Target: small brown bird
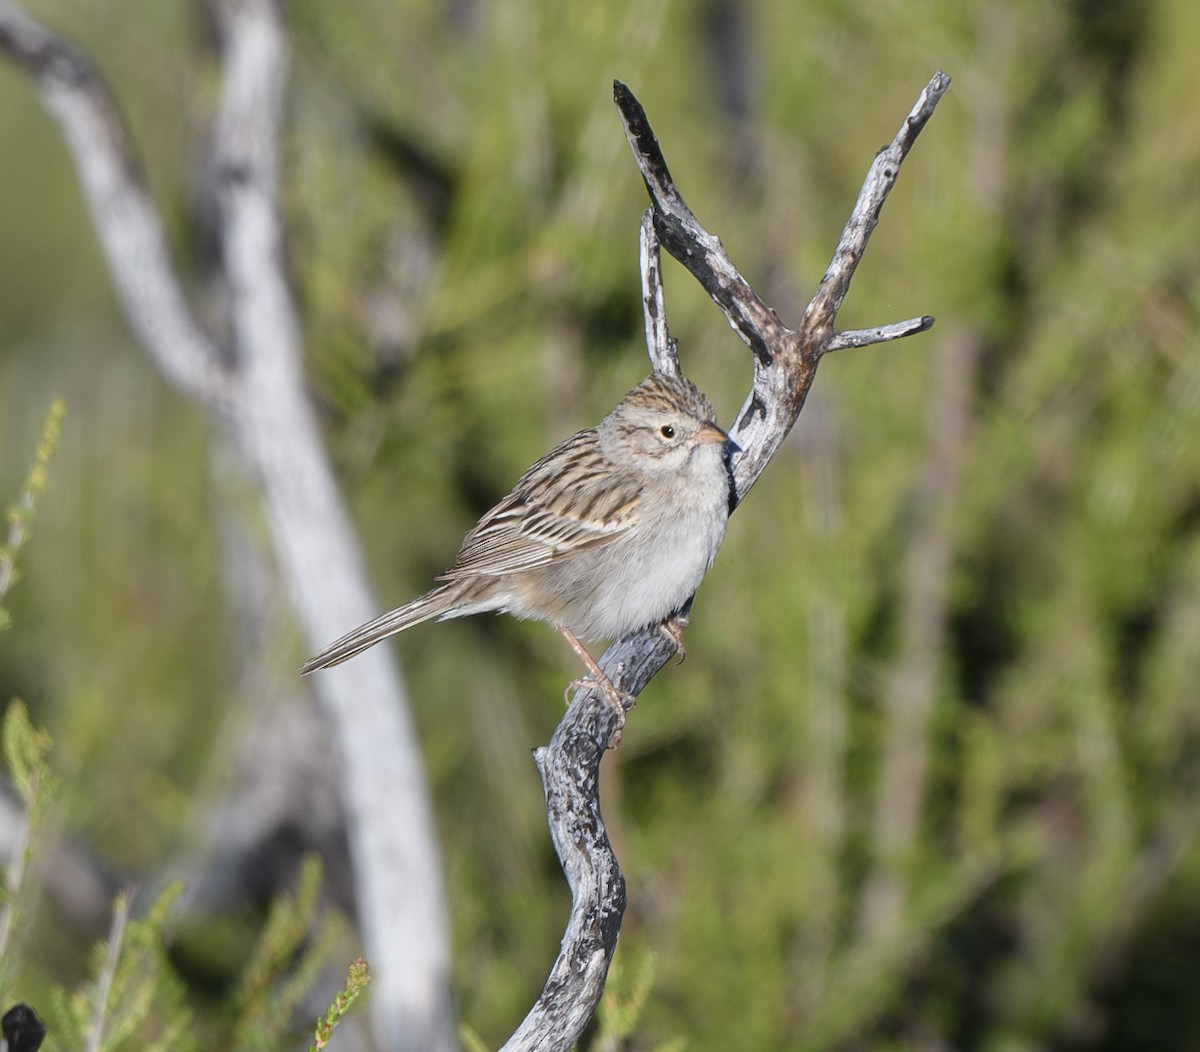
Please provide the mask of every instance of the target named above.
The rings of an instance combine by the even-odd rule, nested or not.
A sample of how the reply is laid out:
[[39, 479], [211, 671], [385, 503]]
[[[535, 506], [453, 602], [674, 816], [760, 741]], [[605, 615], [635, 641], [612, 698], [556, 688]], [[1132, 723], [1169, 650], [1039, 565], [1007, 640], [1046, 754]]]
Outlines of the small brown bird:
[[[725, 533], [730, 504], [729, 450], [737, 448], [714, 420], [713, 406], [688, 379], [658, 372], [635, 387], [596, 427], [582, 430], [554, 448], [519, 479], [511, 493], [485, 514], [466, 536], [453, 566], [435, 579], [440, 583], [428, 593], [351, 631], [302, 665], [302, 675], [341, 663], [387, 637], [431, 618], [445, 619], [492, 611], [549, 622], [565, 637], [624, 717], [623, 699], [579, 640], [614, 639], [669, 617], [690, 598], [713, 561]], [[679, 645], [678, 630], [667, 629]]]

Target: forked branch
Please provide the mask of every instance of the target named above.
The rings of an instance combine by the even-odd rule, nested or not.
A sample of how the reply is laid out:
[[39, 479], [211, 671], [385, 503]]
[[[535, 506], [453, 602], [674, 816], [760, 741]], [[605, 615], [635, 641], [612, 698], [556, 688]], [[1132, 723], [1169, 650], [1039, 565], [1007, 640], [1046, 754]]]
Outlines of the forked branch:
[[[747, 493], [796, 422], [822, 356], [830, 351], [888, 341], [928, 330], [934, 322], [930, 316], [837, 334], [834, 327], [839, 309], [905, 156], [950, 84], [950, 78], [939, 71], [927, 85], [893, 141], [876, 156], [829, 265], [798, 329], [787, 328], [736, 269], [718, 239], [703, 228], [679, 193], [642, 106], [624, 84], [614, 83], [614, 99], [652, 202], [642, 224], [641, 253], [648, 351], [655, 369], [678, 370], [675, 346], [667, 327], [659, 263], [659, 241], [698, 280], [754, 354], [754, 384], [730, 432], [740, 449], [732, 464], [736, 503]], [[617, 724], [613, 709], [596, 691], [579, 690], [548, 746], [535, 753], [545, 790], [551, 832], [574, 899], [561, 951], [539, 999], [504, 1049], [567, 1050], [576, 1043], [601, 996], [625, 904], [625, 884], [607, 838], [599, 808], [599, 762]], [[619, 688], [636, 696], [673, 654], [673, 647], [655, 627], [634, 633], [610, 647], [599, 664]]]

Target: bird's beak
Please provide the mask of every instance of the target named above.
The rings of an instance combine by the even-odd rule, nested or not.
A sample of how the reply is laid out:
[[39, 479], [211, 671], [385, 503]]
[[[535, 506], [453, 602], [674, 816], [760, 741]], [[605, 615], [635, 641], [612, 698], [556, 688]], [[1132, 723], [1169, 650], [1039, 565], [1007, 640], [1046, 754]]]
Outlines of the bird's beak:
[[732, 440], [727, 433], [715, 424], [710, 422], [704, 422], [693, 437], [693, 444], [722, 444], [729, 443], [735, 451], [739, 448]]

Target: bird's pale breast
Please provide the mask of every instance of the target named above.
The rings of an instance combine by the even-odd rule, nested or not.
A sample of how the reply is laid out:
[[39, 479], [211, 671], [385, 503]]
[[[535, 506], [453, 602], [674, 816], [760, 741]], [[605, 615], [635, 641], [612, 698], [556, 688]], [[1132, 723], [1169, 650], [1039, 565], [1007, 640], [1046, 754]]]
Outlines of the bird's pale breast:
[[686, 469], [668, 486], [655, 487], [655, 497], [639, 509], [637, 525], [611, 543], [548, 565], [513, 582], [513, 602], [507, 607], [514, 615], [548, 620], [588, 640], [613, 639], [669, 616], [691, 597], [715, 557], [725, 531], [728, 512], [728, 473], [720, 446], [710, 445], [697, 448]]

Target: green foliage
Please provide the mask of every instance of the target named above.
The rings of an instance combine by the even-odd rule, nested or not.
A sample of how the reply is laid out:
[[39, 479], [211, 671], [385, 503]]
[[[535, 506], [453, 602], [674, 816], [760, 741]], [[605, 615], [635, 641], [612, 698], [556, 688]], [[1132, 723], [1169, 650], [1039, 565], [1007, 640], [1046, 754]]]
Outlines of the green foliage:
[[[205, 1045], [197, 1033], [187, 988], [170, 963], [165, 932], [169, 911], [182, 887], [177, 883], [167, 887], [140, 917], [131, 917], [132, 892], [122, 893], [114, 904], [109, 936], [91, 949], [90, 980], [72, 992], [53, 984], [49, 989], [53, 1039], [59, 1047], [98, 1052], [187, 1050]], [[328, 919], [313, 929], [322, 872], [318, 859], [305, 861], [295, 895], [277, 897], [226, 1011], [229, 1021], [220, 1042], [227, 1048], [260, 1052], [278, 1049], [292, 1036], [297, 1006], [310, 989], [341, 928]], [[49, 766], [50, 737], [31, 725], [24, 705], [14, 701], [5, 715], [2, 732], [6, 768], [24, 809], [24, 824], [7, 875], [0, 917], [0, 996], [9, 999], [12, 969], [21, 964], [21, 954], [11, 951], [13, 929], [21, 918], [15, 907], [25, 871], [46, 831], [45, 813], [58, 781]], [[361, 959], [350, 966], [347, 981], [316, 1028], [315, 1051], [326, 1047], [333, 1030], [370, 982], [366, 964]]]
[[[37, 832], [43, 826], [47, 808], [59, 787], [47, 761], [51, 743], [48, 734], [34, 727], [24, 703], [14, 700], [7, 708], [0, 731], [0, 744], [9, 778], [21, 809], [12, 840], [11, 854], [0, 899], [0, 999], [7, 996], [17, 956], [12, 950], [15, 929], [24, 916], [20, 897], [25, 875], [38, 847]], [[17, 560], [30, 536], [30, 528], [38, 502], [48, 483], [50, 463], [59, 440], [66, 403], [54, 398], [44, 420], [33, 463], [15, 504], [9, 509], [7, 540], [0, 548], [0, 632], [11, 625], [11, 617], [1, 602], [17, 578]]]
[[[170, 963], [165, 932], [168, 913], [182, 886], [178, 882], [167, 887], [140, 917], [131, 917], [132, 891], [121, 894], [114, 903], [110, 935], [91, 950], [91, 980], [72, 992], [53, 983], [46, 993], [52, 1009], [51, 1041], [62, 1047], [101, 1052], [137, 1049], [141, 1052], [182, 1052], [201, 1047], [189, 1002], [189, 991]], [[222, 1042], [226, 1048], [264, 1051], [278, 1049], [291, 1034], [294, 1015], [340, 932], [340, 926], [328, 917], [314, 927], [321, 880], [320, 860], [311, 857], [301, 868], [296, 895], [277, 897], [227, 1010], [232, 1021]], [[33, 890], [25, 879], [43, 841], [52, 834], [47, 816], [62, 787], [50, 761], [51, 735], [34, 725], [23, 702], [13, 701], [7, 708], [0, 730], [0, 745], [7, 775], [21, 809], [0, 900], [0, 997], [7, 1004], [15, 975], [25, 963], [22, 950]], [[50, 461], [60, 436], [64, 405], [56, 398], [44, 422], [33, 468], [10, 515], [8, 542], [0, 551], [0, 598], [16, 578], [17, 559], [27, 541], [37, 501], [46, 488]], [[351, 965], [347, 983], [317, 1027], [317, 1049], [325, 1048], [332, 1031], [370, 980], [363, 961]]]
[[48, 799], [52, 798], [55, 790], [55, 779], [47, 763], [47, 758], [52, 744], [48, 735], [43, 731], [34, 727], [29, 718], [26, 706], [18, 701], [13, 701], [6, 712], [2, 729], [3, 753], [8, 774], [31, 824], [36, 825], [44, 812]]
[[465, 1052], [490, 1052], [490, 1047], [468, 1024], [460, 1024], [458, 1036]]
[[201, 1047], [193, 1033], [183, 983], [174, 975], [164, 950], [163, 927], [169, 907], [182, 888], [177, 884], [163, 891], [143, 917], [130, 918], [130, 893], [121, 894], [114, 904], [112, 925], [107, 941], [96, 945], [92, 954], [93, 981], [71, 993], [55, 989], [52, 998], [52, 1032], [65, 1048], [77, 1048], [92, 1052], [116, 1052], [135, 1049], [157, 1052], [173, 1049], [186, 1050]]
[[[654, 987], [656, 960], [653, 952], [645, 952], [627, 966], [624, 954], [618, 951], [614, 956], [605, 986], [605, 991], [597, 1011], [598, 1027], [594, 1046], [598, 1052], [620, 1048], [637, 1034], [639, 1023]], [[684, 1052], [688, 1043], [682, 1036], [656, 1046], [655, 1052]]]
[[33, 464], [16, 502], [8, 510], [8, 531], [5, 543], [0, 546], [0, 633], [11, 625], [11, 616], [3, 605], [3, 600], [17, 578], [17, 558], [23, 546], [27, 543], [38, 500], [47, 485], [49, 466], [61, 435], [62, 421], [65, 411], [65, 402], [56, 398], [52, 403], [44, 421]]
[[361, 994], [365, 991], [370, 981], [369, 969], [365, 961], [361, 957], [349, 966], [345, 986], [334, 999], [326, 1014], [316, 1027], [314, 1041], [310, 1048], [310, 1052], [319, 1052], [326, 1047], [335, 1027]]
[[24, 887], [24, 877], [38, 847], [37, 831], [43, 827], [48, 804], [56, 796], [56, 780], [46, 760], [50, 745], [49, 737], [33, 726], [23, 703], [14, 700], [7, 709], [0, 732], [7, 771], [23, 812], [13, 839], [13, 847], [0, 900], [0, 1004], [7, 995], [18, 954], [11, 951], [17, 926], [23, 916], [22, 903], [19, 897]]
[[[186, 986], [173, 970], [166, 949], [165, 930], [168, 912], [181, 887], [176, 885], [165, 890], [141, 918], [130, 919], [130, 895], [121, 895], [115, 903], [110, 937], [92, 951], [94, 980], [72, 994], [56, 988], [52, 994], [56, 1034], [62, 1035], [63, 1046], [83, 1048], [93, 1052], [127, 1049], [168, 1050], [204, 1047], [189, 1005]], [[219, 1042], [226, 1048], [258, 1052], [280, 1049], [293, 1039], [296, 1008], [312, 986], [318, 970], [325, 961], [338, 926], [327, 923], [315, 932], [311, 929], [320, 887], [320, 864], [310, 859], [304, 866], [296, 895], [278, 897], [228, 1005], [229, 1023]], [[350, 966], [347, 982], [317, 1026], [315, 1049], [325, 1048], [335, 1027], [370, 982], [366, 964], [360, 960]]]
[[[302, 866], [295, 894], [277, 897], [242, 976], [234, 1000], [236, 1008], [232, 1048], [249, 1052], [266, 1052], [277, 1047], [281, 1036], [287, 1033], [301, 999], [309, 990], [339, 934], [338, 925], [327, 922], [314, 932], [312, 925], [321, 883], [321, 865], [316, 856], [308, 858]], [[345, 991], [340, 995], [317, 1031], [328, 1033], [353, 1002], [367, 982], [365, 965], [352, 967]]]

